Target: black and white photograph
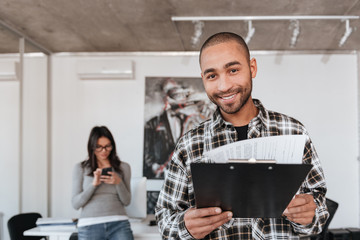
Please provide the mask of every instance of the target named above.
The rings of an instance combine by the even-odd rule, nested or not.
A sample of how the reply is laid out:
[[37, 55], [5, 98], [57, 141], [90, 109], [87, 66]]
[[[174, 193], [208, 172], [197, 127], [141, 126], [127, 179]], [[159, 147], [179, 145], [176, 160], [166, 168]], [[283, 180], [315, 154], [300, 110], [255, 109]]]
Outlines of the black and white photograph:
[[215, 105], [211, 103], [207, 97], [203, 87], [201, 78], [151, 77], [145, 78], [145, 114], [144, 137], [144, 156], [143, 175], [149, 179], [163, 179], [164, 175], [164, 171], [171, 158], [174, 149], [179, 138], [185, 133], [202, 122], [209, 118], [215, 109]]

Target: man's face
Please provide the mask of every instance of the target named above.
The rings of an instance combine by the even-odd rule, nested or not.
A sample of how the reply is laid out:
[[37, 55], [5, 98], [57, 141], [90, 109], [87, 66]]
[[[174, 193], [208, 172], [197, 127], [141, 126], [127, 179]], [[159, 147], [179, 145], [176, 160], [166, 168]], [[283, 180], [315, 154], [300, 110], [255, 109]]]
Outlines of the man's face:
[[234, 114], [240, 111], [243, 106], [247, 102], [251, 95], [252, 89], [252, 78], [256, 76], [256, 60], [251, 58], [250, 65], [246, 54], [239, 44], [234, 41], [230, 41], [228, 42], [222, 43], [205, 48], [202, 53], [200, 63], [202, 74], [203, 83], [207, 94], [210, 100], [219, 107], [222, 112], [226, 114]]

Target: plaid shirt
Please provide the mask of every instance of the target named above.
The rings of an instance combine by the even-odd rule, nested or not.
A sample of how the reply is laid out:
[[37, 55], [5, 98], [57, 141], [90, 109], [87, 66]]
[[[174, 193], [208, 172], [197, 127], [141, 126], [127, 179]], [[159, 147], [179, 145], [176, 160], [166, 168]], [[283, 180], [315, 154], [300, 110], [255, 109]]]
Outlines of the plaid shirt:
[[[290, 117], [276, 112], [268, 111], [264, 108], [259, 100], [253, 99], [255, 105], [259, 110], [259, 114], [248, 124], [248, 139], [254, 138], [281, 135], [297, 135], [302, 134], [307, 136], [303, 157], [303, 163], [312, 164], [313, 167], [300, 188], [298, 193], [312, 193], [317, 207], [312, 224], [304, 226], [290, 221], [285, 217], [277, 218], [234, 218], [207, 235], [204, 239], [297, 239], [300, 234], [312, 234], [320, 232], [329, 215], [325, 203], [326, 184], [317, 154], [305, 128], [301, 123]], [[164, 184], [160, 193], [155, 211], [157, 222], [164, 239], [194, 239], [185, 227], [184, 216], [187, 209], [196, 206], [190, 169], [190, 162], [211, 162], [202, 154], [218, 147], [237, 141], [238, 136], [234, 126], [222, 118], [218, 108], [211, 118], [185, 134], [178, 142], [171, 161], [167, 168]]]

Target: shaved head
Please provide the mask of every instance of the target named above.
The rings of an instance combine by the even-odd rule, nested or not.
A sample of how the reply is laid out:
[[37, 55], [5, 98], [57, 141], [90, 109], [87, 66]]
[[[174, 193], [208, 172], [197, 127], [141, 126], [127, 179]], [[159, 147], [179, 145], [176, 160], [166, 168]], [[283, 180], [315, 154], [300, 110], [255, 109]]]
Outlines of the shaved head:
[[203, 50], [207, 48], [208, 47], [216, 45], [222, 43], [233, 41], [239, 44], [239, 45], [244, 51], [246, 55], [246, 57], [250, 62], [250, 53], [248, 47], [246, 43], [242, 37], [234, 33], [228, 32], [219, 32], [221, 33], [217, 33], [211, 36], [205, 41], [200, 50], [199, 61], [201, 65], [201, 58]]

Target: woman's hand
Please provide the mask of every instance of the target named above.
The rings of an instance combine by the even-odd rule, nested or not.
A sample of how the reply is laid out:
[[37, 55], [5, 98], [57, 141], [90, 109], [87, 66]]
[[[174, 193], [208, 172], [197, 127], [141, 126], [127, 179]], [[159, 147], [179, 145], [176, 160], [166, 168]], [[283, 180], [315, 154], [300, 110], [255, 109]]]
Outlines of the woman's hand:
[[93, 186], [97, 186], [101, 184], [101, 179], [100, 181], [101, 175], [101, 169], [99, 168], [97, 168], [93, 173], [94, 176], [93, 183], [92, 182]]
[[107, 173], [111, 175], [110, 176], [102, 175], [101, 176], [100, 181], [105, 183], [108, 184], [114, 184], [116, 185], [120, 183], [121, 182], [121, 178], [114, 172], [109, 172]]

